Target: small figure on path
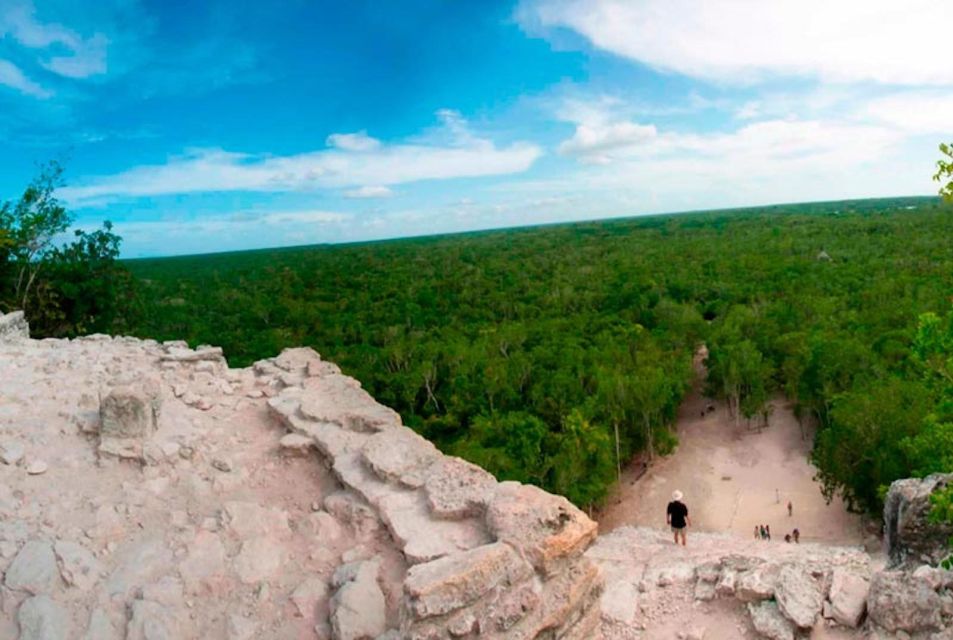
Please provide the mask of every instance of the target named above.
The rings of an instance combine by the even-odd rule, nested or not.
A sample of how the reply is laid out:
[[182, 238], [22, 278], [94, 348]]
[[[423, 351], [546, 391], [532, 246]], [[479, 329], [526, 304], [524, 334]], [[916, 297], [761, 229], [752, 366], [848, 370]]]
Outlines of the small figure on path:
[[761, 536], [760, 529], [758, 525], [754, 525], [754, 538], [758, 540]]
[[791, 501], [789, 500], [787, 504], [787, 510], [790, 518], [793, 514], [793, 505]]
[[790, 543], [792, 539], [792, 538], [791, 534], [785, 534], [785, 535], [784, 539], [786, 543]]
[[766, 530], [764, 525], [759, 525], [760, 534], [760, 538], [763, 540], [767, 538]]
[[767, 540], [771, 540], [770, 525], [765, 525], [766, 536]]
[[780, 504], [780, 498], [779, 489], [776, 488], [776, 504]]
[[796, 527], [792, 532], [793, 534], [793, 538], [795, 543], [799, 543], [799, 539], [800, 535], [799, 531]]
[[686, 529], [690, 524], [690, 519], [688, 515], [688, 507], [682, 502], [683, 494], [677, 490], [672, 493], [672, 500], [667, 507], [667, 522], [670, 526], [674, 536], [674, 541], [677, 546], [681, 535], [681, 545], [686, 546]]

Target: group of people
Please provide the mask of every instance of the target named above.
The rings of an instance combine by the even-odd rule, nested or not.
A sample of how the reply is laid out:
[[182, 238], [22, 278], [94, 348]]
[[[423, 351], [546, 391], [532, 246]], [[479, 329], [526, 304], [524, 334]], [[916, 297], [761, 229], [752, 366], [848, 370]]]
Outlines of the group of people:
[[[681, 491], [675, 490], [672, 495], [672, 501], [668, 502], [666, 518], [674, 537], [674, 541], [676, 545], [680, 542], [684, 547], [686, 544], [686, 529], [691, 523], [688, 513], [688, 509], [682, 500], [683, 496]], [[770, 525], [762, 524], [754, 527], [754, 539], [771, 540]], [[785, 534], [784, 539], [786, 543], [799, 543], [800, 533], [798, 528], [794, 528], [791, 533]], [[789, 517], [793, 516], [793, 503], [788, 500], [787, 507]], [[776, 492], [778, 502], [780, 502], [780, 495]]]

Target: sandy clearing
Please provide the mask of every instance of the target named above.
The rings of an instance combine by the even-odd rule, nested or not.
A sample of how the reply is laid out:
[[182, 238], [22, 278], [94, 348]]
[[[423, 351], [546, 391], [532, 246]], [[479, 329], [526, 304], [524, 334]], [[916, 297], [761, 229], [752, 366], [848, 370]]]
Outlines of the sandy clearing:
[[[687, 397], [680, 410], [676, 426], [680, 443], [674, 455], [656, 460], [642, 477], [637, 479], [637, 468], [631, 467], [623, 471], [621, 483], [597, 517], [602, 533], [627, 525], [665, 528], [665, 508], [674, 490], [682, 490], [689, 508], [693, 528], [704, 531], [727, 531], [753, 539], [754, 527], [760, 524], [770, 525], [773, 541], [783, 543], [784, 534], [798, 527], [802, 540], [838, 544], [860, 544], [863, 540], [863, 522], [859, 515], [849, 513], [840, 497], [827, 504], [814, 477], [816, 470], [808, 461], [812, 434], [803, 435], [787, 401], [780, 397], [774, 399], [768, 428], [759, 431], [736, 425], [725, 404], [705, 399], [696, 388]], [[789, 500], [793, 503], [793, 516], [788, 517], [786, 505]], [[714, 411], [701, 416], [709, 403], [716, 405]]]

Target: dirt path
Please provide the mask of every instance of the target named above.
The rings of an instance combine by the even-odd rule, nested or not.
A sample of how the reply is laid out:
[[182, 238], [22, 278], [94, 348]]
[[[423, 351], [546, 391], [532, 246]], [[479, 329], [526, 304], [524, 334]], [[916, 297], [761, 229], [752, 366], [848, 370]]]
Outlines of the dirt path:
[[[684, 493], [694, 528], [703, 531], [727, 531], [752, 538], [755, 525], [770, 525], [773, 540], [783, 542], [783, 535], [798, 527], [802, 540], [841, 544], [860, 544], [864, 538], [861, 517], [848, 513], [839, 497], [828, 505], [813, 478], [816, 470], [808, 461], [811, 442], [810, 433], [802, 439], [801, 430], [787, 402], [782, 398], [774, 398], [768, 428], [758, 431], [735, 425], [723, 402], [713, 402], [715, 410], [701, 415], [709, 402], [696, 389], [687, 397], [680, 410], [677, 427], [680, 444], [673, 455], [655, 461], [639, 479], [635, 468], [624, 470], [621, 484], [598, 517], [601, 534], [626, 525], [665, 527], [665, 508], [676, 488]], [[793, 503], [793, 516], [788, 517], [786, 505], [789, 500]]]

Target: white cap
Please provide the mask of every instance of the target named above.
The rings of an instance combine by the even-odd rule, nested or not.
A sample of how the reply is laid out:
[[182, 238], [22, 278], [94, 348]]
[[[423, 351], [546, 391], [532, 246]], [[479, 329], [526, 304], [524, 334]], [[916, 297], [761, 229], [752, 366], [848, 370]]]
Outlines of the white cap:
[[681, 491], [675, 490], [672, 495], [673, 500], [678, 501], [680, 501], [683, 497], [683, 495]]

